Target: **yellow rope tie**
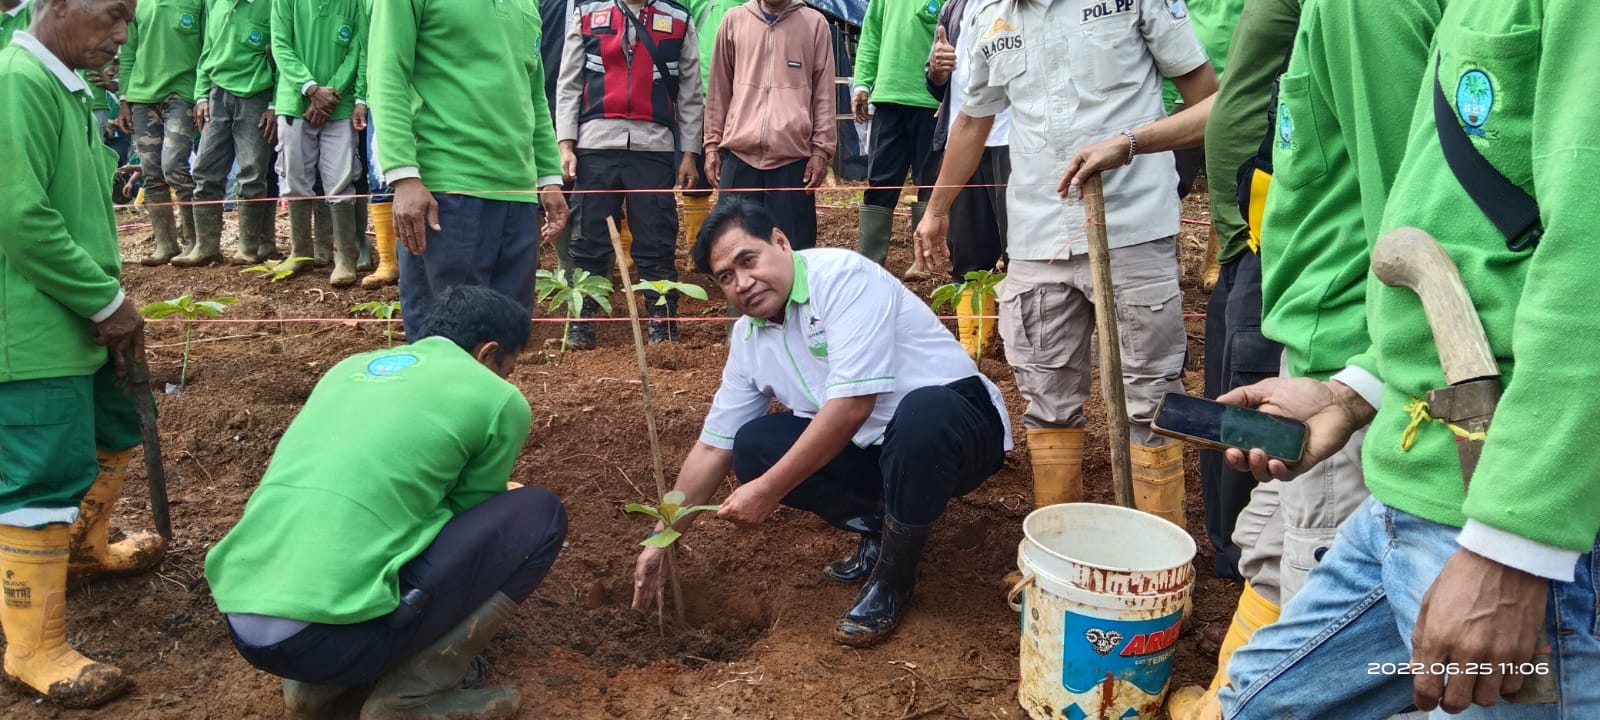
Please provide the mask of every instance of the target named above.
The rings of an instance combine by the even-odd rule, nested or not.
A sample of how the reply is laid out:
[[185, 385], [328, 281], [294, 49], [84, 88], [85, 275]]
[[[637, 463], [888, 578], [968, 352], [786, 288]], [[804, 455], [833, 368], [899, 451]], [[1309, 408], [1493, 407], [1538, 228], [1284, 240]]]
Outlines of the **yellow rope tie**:
[[1469, 431], [1455, 424], [1434, 418], [1429, 414], [1427, 402], [1417, 398], [1411, 398], [1405, 408], [1405, 412], [1409, 415], [1410, 419], [1402, 434], [1401, 441], [1401, 448], [1403, 452], [1409, 451], [1415, 442], [1418, 429], [1424, 421], [1436, 421], [1451, 431], [1458, 440], [1476, 441], [1481, 442], [1485, 440], [1487, 433]]

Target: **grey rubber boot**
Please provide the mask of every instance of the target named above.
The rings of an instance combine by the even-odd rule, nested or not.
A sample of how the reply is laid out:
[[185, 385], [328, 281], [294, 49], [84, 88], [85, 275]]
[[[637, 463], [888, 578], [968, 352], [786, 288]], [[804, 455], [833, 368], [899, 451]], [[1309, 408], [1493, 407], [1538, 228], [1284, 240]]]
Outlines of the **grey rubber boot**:
[[289, 258], [307, 258], [287, 264], [295, 274], [308, 270], [314, 253], [312, 224], [316, 209], [315, 205], [321, 204], [321, 200], [291, 200], [289, 204], [291, 246]]
[[221, 261], [220, 244], [223, 221], [223, 205], [214, 203], [190, 206], [188, 213], [194, 226], [195, 242], [186, 252], [171, 260], [171, 265], [188, 268], [197, 267]]
[[194, 210], [196, 206], [185, 200], [183, 204], [177, 206], [177, 212], [181, 233], [181, 247], [183, 252], [187, 253], [194, 248], [197, 242], [197, 234], [194, 219]]
[[[930, 279], [932, 275], [923, 268], [921, 257], [913, 252], [913, 264], [905, 272], [902, 276], [906, 281], [914, 281]], [[912, 203], [911, 230], [913, 236], [916, 229], [922, 220], [927, 208], [927, 203], [921, 201]]]
[[881, 265], [885, 263], [892, 234], [893, 220], [892, 209], [868, 205], [862, 205], [859, 210], [859, 229], [858, 252]]
[[283, 678], [282, 685], [286, 716], [291, 720], [323, 720], [330, 717], [334, 702], [344, 693], [347, 688], [334, 686], [317, 685]]
[[516, 690], [502, 686], [480, 689], [462, 689], [460, 685], [474, 659], [516, 612], [517, 604], [504, 594], [496, 592], [485, 604], [432, 644], [379, 679], [361, 711], [361, 720], [497, 720], [513, 717], [520, 706], [520, 697]]
[[318, 267], [326, 267], [332, 262], [334, 235], [334, 231], [330, 204], [323, 200], [317, 200], [315, 205], [314, 242], [314, 252], [310, 254], [314, 259], [314, 264]]
[[356, 220], [356, 208], [354, 202], [338, 202], [330, 205], [331, 229], [335, 244], [334, 261], [334, 269], [329, 278], [330, 285], [334, 287], [347, 287], [355, 284], [358, 280], [356, 267], [360, 250]]
[[362, 196], [355, 200], [355, 213], [356, 237], [359, 250], [356, 266], [357, 271], [368, 272], [374, 270], [376, 261], [373, 254], [373, 243], [367, 235], [367, 229], [369, 225], [369, 198]]
[[269, 259], [276, 253], [275, 224], [276, 200], [264, 200], [243, 202], [238, 205], [239, 231], [238, 235], [239, 251], [232, 259], [235, 264], [253, 265]]
[[149, 267], [165, 265], [180, 254], [178, 240], [179, 234], [174, 207], [170, 205], [155, 205], [147, 208], [149, 219], [151, 223], [155, 247], [153, 253], [140, 261], [141, 265]]

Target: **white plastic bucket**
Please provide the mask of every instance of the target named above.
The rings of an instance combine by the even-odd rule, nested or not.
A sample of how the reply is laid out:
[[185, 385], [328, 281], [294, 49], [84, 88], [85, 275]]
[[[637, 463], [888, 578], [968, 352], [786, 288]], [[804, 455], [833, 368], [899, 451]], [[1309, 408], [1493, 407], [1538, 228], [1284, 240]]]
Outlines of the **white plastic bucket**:
[[1167, 688], [1177, 640], [1192, 589], [1195, 543], [1182, 528], [1155, 516], [1123, 507], [1089, 503], [1051, 505], [1034, 511], [1024, 520], [1024, 540], [1019, 544], [1018, 567], [1024, 577], [1012, 591], [1013, 598], [1021, 594], [1021, 623], [1019, 703], [1033, 720], [1121, 720], [1154, 718], [1159, 714]]

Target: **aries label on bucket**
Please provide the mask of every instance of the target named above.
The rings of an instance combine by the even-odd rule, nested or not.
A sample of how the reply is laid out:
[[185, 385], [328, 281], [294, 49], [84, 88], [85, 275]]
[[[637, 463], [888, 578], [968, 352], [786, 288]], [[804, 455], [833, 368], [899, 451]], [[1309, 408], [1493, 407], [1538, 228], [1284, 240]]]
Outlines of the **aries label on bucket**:
[[1068, 611], [1063, 616], [1063, 686], [1071, 693], [1087, 693], [1104, 682], [1108, 674], [1117, 680], [1133, 685], [1146, 694], [1156, 695], [1162, 692], [1172, 668], [1171, 660], [1181, 628], [1181, 611], [1159, 618], [1144, 620], [1115, 620], [1084, 615]]

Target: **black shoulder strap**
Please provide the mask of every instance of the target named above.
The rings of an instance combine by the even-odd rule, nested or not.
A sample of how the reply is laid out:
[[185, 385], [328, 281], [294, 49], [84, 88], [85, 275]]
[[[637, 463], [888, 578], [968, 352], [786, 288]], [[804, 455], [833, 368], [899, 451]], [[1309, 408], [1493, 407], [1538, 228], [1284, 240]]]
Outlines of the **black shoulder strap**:
[[679, 80], [674, 74], [670, 73], [651, 34], [638, 16], [621, 7], [620, 0], [618, 6], [620, 11], [627, 18], [634, 28], [667, 88], [670, 102], [675, 109], [678, 102]]
[[1457, 120], [1455, 112], [1450, 106], [1439, 79], [1439, 66], [1436, 60], [1433, 102], [1435, 125], [1443, 154], [1452, 173], [1471, 199], [1505, 237], [1508, 249], [1515, 252], [1533, 248], [1539, 241], [1543, 231], [1536, 201], [1521, 188], [1501, 174], [1475, 147]]

